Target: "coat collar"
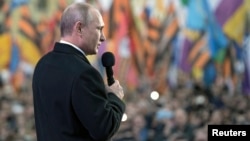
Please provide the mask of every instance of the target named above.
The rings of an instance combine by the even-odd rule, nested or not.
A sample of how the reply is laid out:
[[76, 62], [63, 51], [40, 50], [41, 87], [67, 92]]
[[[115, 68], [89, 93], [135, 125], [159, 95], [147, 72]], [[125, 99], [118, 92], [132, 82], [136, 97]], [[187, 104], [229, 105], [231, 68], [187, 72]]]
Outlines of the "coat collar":
[[81, 53], [81, 52], [71, 46], [70, 45], [57, 42], [56, 41], [53, 51], [55, 52], [59, 52], [69, 54], [73, 54], [79, 57], [89, 64], [90, 64], [90, 63], [86, 57], [86, 56]]

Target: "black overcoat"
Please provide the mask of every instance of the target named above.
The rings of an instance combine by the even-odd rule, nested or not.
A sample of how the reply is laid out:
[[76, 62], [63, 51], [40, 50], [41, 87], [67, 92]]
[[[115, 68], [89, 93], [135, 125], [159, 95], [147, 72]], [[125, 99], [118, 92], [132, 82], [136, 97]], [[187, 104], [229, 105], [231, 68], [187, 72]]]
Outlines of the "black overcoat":
[[34, 71], [32, 84], [34, 104], [35, 122], [38, 141], [105, 141], [110, 139], [118, 129], [120, 125], [122, 116], [125, 109], [125, 104], [115, 94], [106, 92], [103, 79], [100, 73], [91, 65], [86, 57], [79, 51], [67, 44], [55, 43], [54, 49], [42, 57], [37, 64]]

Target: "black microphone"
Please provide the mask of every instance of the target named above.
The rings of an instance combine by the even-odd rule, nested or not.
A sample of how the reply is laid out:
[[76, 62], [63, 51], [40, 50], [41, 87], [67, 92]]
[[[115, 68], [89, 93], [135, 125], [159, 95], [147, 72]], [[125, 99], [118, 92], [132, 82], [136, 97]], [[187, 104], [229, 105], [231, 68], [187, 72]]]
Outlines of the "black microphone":
[[113, 77], [113, 73], [112, 66], [114, 66], [115, 62], [115, 58], [113, 54], [110, 52], [105, 52], [102, 56], [102, 63], [105, 68], [106, 68], [106, 72], [108, 84], [110, 86], [115, 82]]

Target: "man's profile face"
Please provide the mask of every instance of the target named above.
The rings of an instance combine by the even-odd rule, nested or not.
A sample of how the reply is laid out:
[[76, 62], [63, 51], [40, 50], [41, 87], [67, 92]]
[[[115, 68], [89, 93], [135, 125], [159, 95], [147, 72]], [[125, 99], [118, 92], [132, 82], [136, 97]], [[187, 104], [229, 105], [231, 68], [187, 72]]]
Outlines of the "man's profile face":
[[104, 23], [102, 17], [98, 11], [94, 10], [90, 11], [92, 12], [93, 18], [91, 22], [85, 27], [83, 28], [87, 28], [85, 30], [84, 36], [85, 35], [86, 48], [85, 53], [90, 55], [93, 54], [97, 54], [100, 46], [103, 41], [105, 41], [105, 38], [103, 32]]

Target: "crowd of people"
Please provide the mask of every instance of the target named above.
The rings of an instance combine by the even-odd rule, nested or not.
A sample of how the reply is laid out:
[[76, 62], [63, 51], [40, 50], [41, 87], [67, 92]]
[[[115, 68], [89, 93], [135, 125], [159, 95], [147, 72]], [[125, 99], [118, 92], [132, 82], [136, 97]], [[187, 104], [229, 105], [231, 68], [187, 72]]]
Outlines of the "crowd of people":
[[35, 128], [33, 104], [33, 98], [31, 86], [32, 80], [31, 82], [31, 78], [29, 75], [24, 81], [21, 88], [16, 91], [12, 85], [10, 84], [12, 83], [7, 83], [1, 79], [0, 84], [0, 128], [1, 126], [0, 133], [0, 141], [35, 141], [36, 139], [36, 135]]
[[[250, 105], [249, 103], [250, 97], [236, 90], [234, 93], [229, 92], [229, 88], [226, 87], [223, 82], [223, 78], [218, 77], [213, 85], [208, 88], [202, 86], [201, 83], [192, 83], [192, 81], [183, 79], [176, 88], [167, 89], [166, 93], [161, 94], [159, 99], [155, 101], [150, 99], [148, 87], [144, 86], [134, 91], [125, 90], [125, 99], [127, 120], [123, 121], [118, 131], [113, 138], [113, 141], [207, 141], [207, 128], [209, 124], [250, 124]], [[11, 85], [3, 83], [1, 84], [0, 95], [0, 127], [0, 141], [36, 141], [35, 127], [33, 105], [33, 98], [31, 86], [32, 80], [30, 76], [29, 76], [18, 91], [14, 91]]]
[[128, 120], [122, 123], [122, 125], [118, 133], [113, 140], [118, 141], [206, 141], [208, 134], [208, 125], [227, 125], [231, 124], [236, 125], [250, 124], [250, 107], [249, 102], [250, 97], [241, 93], [238, 89], [232, 93], [228, 87], [224, 83], [223, 77], [218, 77], [213, 85], [209, 87], [205, 87], [202, 82], [196, 83], [186, 77], [180, 81], [177, 87], [166, 92], [166, 94], [162, 94], [159, 100], [155, 101], [149, 99], [148, 92], [133, 94], [133, 100], [127, 102], [127, 108]]

